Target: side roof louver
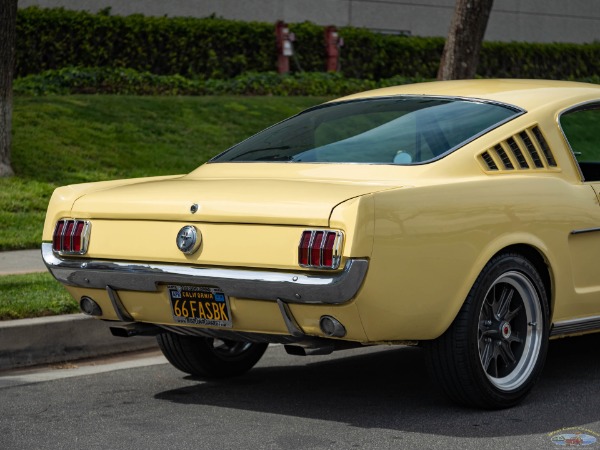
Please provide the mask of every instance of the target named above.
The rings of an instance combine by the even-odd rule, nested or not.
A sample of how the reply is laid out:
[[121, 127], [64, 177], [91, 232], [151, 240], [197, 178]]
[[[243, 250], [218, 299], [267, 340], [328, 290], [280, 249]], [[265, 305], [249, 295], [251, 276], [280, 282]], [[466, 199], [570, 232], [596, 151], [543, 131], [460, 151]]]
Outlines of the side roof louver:
[[480, 154], [480, 163], [485, 171], [512, 171], [553, 169], [557, 168], [557, 163], [539, 127], [535, 125], [524, 130], [502, 141]]

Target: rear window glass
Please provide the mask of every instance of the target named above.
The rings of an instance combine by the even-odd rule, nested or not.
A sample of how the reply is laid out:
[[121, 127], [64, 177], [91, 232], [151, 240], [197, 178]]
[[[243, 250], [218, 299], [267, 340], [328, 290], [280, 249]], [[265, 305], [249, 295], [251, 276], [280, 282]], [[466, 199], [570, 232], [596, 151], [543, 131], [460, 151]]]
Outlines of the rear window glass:
[[211, 162], [286, 162], [410, 164], [419, 164], [436, 159], [464, 145], [481, 134], [518, 115], [521, 111], [513, 107], [491, 103], [454, 99], [410, 96], [371, 99], [328, 104], [308, 110], [265, 130], [235, 146], [214, 158]]

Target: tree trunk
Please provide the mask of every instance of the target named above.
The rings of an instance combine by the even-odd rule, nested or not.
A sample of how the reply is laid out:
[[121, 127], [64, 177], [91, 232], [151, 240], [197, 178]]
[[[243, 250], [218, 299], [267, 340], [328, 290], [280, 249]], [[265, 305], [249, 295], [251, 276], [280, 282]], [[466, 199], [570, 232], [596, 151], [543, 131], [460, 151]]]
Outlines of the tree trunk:
[[15, 57], [16, 24], [17, 8], [18, 0], [0, 0], [0, 177], [13, 175], [13, 171], [11, 165], [11, 137], [12, 115], [12, 86], [14, 73]]
[[443, 52], [437, 77], [438, 80], [464, 79], [470, 79], [475, 77], [480, 51], [489, 17], [493, 4], [493, 0], [456, 0], [454, 14]]

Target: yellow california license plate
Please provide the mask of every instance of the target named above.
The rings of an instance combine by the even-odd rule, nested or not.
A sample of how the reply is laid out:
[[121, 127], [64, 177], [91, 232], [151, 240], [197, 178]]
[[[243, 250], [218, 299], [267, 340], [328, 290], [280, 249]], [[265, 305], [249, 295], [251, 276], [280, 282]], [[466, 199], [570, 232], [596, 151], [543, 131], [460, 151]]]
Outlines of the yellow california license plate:
[[175, 322], [185, 324], [207, 325], [221, 327], [232, 327], [232, 323], [228, 297], [217, 288], [190, 286], [169, 285], [168, 289], [173, 317]]

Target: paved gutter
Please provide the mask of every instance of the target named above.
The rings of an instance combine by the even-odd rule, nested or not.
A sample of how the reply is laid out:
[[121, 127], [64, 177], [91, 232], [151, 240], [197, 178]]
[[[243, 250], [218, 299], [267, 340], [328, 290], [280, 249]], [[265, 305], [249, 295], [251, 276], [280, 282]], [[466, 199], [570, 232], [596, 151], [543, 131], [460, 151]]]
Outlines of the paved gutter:
[[110, 323], [94, 319], [82, 314], [71, 314], [43, 318], [12, 320], [0, 322], [0, 371], [36, 365], [64, 362], [115, 354], [124, 352], [157, 348], [155, 337], [138, 337], [124, 338], [112, 336], [109, 329]]

